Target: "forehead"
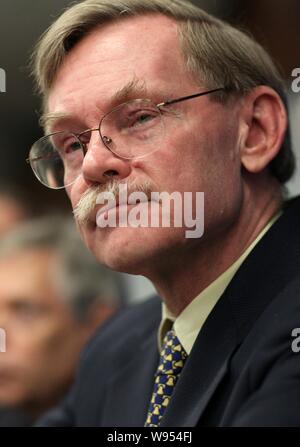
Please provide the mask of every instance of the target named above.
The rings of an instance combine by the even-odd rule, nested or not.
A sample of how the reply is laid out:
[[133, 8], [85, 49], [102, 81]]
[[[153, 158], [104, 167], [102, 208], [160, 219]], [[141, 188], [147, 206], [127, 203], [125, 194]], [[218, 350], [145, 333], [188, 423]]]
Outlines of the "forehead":
[[[31, 292], [50, 289], [51, 285], [50, 274], [53, 262], [55, 261], [55, 255], [51, 250], [45, 249], [28, 249], [30, 248], [17, 250], [4, 258], [0, 259], [0, 292], [2, 293], [7, 292], [7, 294], [17, 296], [21, 295], [22, 296], [29, 292]], [[43, 299], [43, 295], [41, 295], [41, 299]]]
[[126, 18], [103, 26], [94, 30], [77, 44], [66, 57], [58, 72], [49, 94], [48, 105], [49, 112], [56, 113], [72, 112], [72, 109], [80, 108], [82, 113], [88, 114], [90, 104], [97, 102], [98, 109], [104, 112], [105, 104], [115, 93], [134, 80], [139, 82], [146, 86], [147, 90], [158, 90], [172, 91], [185, 83], [190, 83], [191, 79], [187, 73], [186, 66], [181, 50], [178, 34], [178, 25], [173, 19], [156, 14]]

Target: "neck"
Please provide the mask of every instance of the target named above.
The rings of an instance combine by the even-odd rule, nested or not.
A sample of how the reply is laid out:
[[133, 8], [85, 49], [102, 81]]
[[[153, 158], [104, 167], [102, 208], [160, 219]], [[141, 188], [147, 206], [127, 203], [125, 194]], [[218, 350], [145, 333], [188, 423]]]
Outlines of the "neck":
[[275, 180], [266, 182], [262, 179], [253, 186], [245, 185], [244, 194], [238, 215], [225, 229], [212, 237], [203, 237], [196, 245], [183, 248], [177, 256], [170, 256], [162, 269], [152, 271], [148, 276], [167, 306], [174, 316], [178, 316], [192, 300], [234, 263], [252, 243], [280, 208], [282, 201], [282, 196], [280, 187]]

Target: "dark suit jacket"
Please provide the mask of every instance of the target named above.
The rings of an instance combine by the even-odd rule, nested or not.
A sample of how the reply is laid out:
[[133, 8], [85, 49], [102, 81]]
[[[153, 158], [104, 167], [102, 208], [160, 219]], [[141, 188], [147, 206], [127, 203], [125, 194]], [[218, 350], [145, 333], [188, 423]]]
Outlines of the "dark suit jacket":
[[[200, 332], [185, 365], [160, 426], [300, 426], [300, 355], [292, 351], [292, 330], [300, 326], [300, 198], [289, 203], [284, 213], [258, 244], [243, 264], [211, 313]], [[154, 298], [121, 314], [97, 334], [84, 353], [76, 382], [71, 392], [62, 405], [40, 421], [39, 426], [143, 426], [153, 386], [153, 377], [158, 363], [157, 332], [161, 314], [159, 298]]]
[[28, 415], [21, 411], [17, 409], [13, 408], [0, 407], [0, 428], [5, 427], [28, 427], [32, 426], [33, 422], [33, 421]]

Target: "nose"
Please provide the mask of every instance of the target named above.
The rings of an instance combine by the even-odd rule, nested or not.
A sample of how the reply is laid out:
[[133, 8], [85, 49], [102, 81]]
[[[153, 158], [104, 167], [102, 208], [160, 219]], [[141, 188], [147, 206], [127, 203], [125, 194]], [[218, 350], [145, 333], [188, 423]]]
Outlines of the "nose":
[[101, 139], [99, 132], [95, 131], [91, 133], [91, 138], [88, 144], [87, 151], [84, 158], [82, 166], [82, 175], [87, 184], [103, 184], [113, 177], [120, 180], [129, 176], [131, 172], [131, 167], [130, 160], [120, 158], [109, 150], [104, 144]]

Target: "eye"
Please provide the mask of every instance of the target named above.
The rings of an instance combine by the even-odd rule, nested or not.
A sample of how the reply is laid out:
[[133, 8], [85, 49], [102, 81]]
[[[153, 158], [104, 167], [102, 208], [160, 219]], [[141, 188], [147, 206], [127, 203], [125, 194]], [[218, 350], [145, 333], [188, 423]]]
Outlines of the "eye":
[[139, 110], [134, 113], [130, 114], [128, 118], [129, 127], [140, 127], [145, 126], [149, 124], [158, 117], [159, 113], [155, 110]]
[[62, 132], [63, 133], [58, 133], [51, 136], [50, 139], [51, 144], [53, 149], [58, 152], [62, 156], [66, 156], [75, 152], [81, 149], [82, 147], [81, 143], [77, 137], [75, 135]]
[[146, 123], [150, 120], [154, 118], [154, 116], [148, 113], [145, 113], [141, 114], [141, 115], [137, 117], [136, 122], [138, 124], [142, 124]]
[[19, 301], [19, 300], [12, 303], [12, 309], [16, 318], [20, 320], [25, 321], [31, 320], [39, 316], [43, 309], [39, 306], [27, 301]]
[[81, 150], [82, 146], [80, 142], [77, 140], [73, 139], [73, 140], [68, 141], [64, 143], [63, 150], [64, 153], [67, 154], [74, 152], [78, 150]]

